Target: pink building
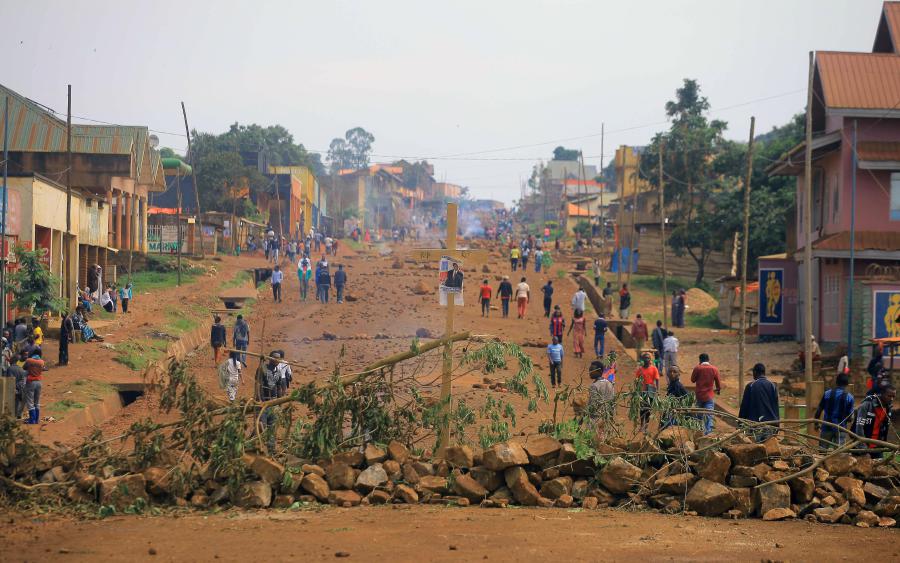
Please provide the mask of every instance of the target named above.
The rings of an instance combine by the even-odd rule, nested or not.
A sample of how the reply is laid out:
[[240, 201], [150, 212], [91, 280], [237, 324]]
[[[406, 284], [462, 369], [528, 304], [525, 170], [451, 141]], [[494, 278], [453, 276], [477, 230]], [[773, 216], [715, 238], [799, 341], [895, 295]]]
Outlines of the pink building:
[[[852, 333], [851, 356], [859, 357], [859, 346], [874, 337], [900, 337], [900, 2], [885, 2], [871, 53], [818, 51], [815, 58], [812, 111], [812, 241], [807, 241], [803, 221], [805, 200], [805, 142], [795, 147], [769, 169], [769, 174], [797, 176], [793, 240], [789, 241], [784, 264], [772, 259], [760, 262], [760, 334], [793, 334], [801, 338], [804, 331], [802, 311], [806, 304], [804, 250], [806, 244], [812, 243], [813, 301], [813, 333], [820, 342], [846, 345]], [[796, 307], [796, 314], [784, 315], [788, 307]], [[786, 322], [786, 316], [797, 318], [798, 323]], [[771, 307], [770, 299], [785, 300]], [[784, 299], [796, 294], [795, 304]], [[851, 257], [854, 273], [851, 279]]]

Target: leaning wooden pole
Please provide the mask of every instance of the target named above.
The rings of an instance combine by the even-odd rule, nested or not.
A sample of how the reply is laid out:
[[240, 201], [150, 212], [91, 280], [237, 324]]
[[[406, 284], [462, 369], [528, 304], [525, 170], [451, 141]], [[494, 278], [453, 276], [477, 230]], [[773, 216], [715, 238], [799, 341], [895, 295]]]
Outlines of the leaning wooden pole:
[[740, 320], [738, 350], [738, 403], [740, 404], [744, 388], [745, 370], [746, 322], [746, 297], [747, 291], [749, 236], [750, 196], [753, 161], [755, 122], [755, 117], [751, 117], [747, 161], [747, 167], [744, 185], [743, 204], [743, 231], [741, 241], [741, 249], [742, 255], [741, 262], [740, 313]]
[[663, 161], [663, 157], [665, 146], [665, 138], [660, 135], [658, 157], [658, 170], [659, 182], [658, 203], [660, 215], [660, 235], [661, 257], [662, 279], [662, 297], [663, 327], [668, 329], [668, 300], [666, 262], [666, 231], [665, 227], [666, 221], [664, 194]]
[[181, 105], [182, 107], [188, 147], [188, 155], [189, 163], [192, 169], [191, 177], [195, 195], [196, 215], [196, 222], [199, 236], [200, 248], [200, 256], [204, 258], [203, 230], [200, 205], [199, 194], [196, 177], [197, 171], [193, 157], [193, 153], [191, 140], [191, 136], [188, 124], [185, 105], [182, 100]]
[[814, 51], [809, 51], [808, 89], [806, 115], [806, 136], [805, 143], [803, 220], [804, 240], [804, 310], [805, 390], [806, 412], [807, 418], [812, 407], [813, 349], [812, 343], [813, 333], [813, 314], [812, 303], [813, 299], [812, 234], [811, 222], [812, 218], [811, 208], [813, 203], [812, 192], [812, 113], [814, 66]]
[[[628, 263], [627, 282], [630, 288], [631, 282], [632, 272], [634, 268], [634, 257], [636, 229], [636, 210], [638, 202], [638, 172], [637, 167], [631, 176], [633, 181], [633, 191], [631, 217], [629, 243], [629, 256]], [[623, 162], [625, 152], [623, 150]]]

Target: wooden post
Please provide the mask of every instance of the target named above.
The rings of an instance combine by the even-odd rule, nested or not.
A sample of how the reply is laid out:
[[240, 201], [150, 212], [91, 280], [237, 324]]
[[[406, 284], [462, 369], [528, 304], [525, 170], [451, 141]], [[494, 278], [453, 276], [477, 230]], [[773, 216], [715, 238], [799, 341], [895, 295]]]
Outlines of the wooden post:
[[752, 175], [755, 122], [755, 117], [751, 116], [748, 146], [747, 167], [744, 186], [743, 232], [741, 242], [742, 250], [741, 267], [742, 271], [741, 280], [739, 341], [738, 346], [738, 404], [740, 404], [744, 387], [746, 331], [746, 302], [748, 266], [750, 202], [750, 195]]
[[71, 123], [72, 87], [68, 84], [67, 93], [67, 123], [66, 134], [67, 138], [66, 145], [67, 166], [66, 171], [66, 232], [63, 238], [64, 242], [63, 247], [63, 258], [65, 262], [65, 279], [63, 284], [65, 288], [64, 295], [67, 301], [67, 307], [71, 305], [71, 290], [70, 286], [71, 268], [71, 253], [69, 250], [69, 238], [71, 235], [71, 218], [72, 196], [71, 174], [72, 168]]
[[[635, 226], [636, 218], [636, 211], [638, 191], [638, 170], [636, 169], [632, 175], [633, 183], [634, 181], [632, 204], [630, 241], [629, 244], [629, 254], [627, 278], [627, 282], [630, 287], [633, 267], [633, 254], [635, 246], [635, 238], [636, 230]], [[623, 172], [624, 170], [624, 163], [626, 151], [623, 148]]]
[[601, 176], [603, 179], [603, 187], [600, 192], [600, 210], [601, 244], [600, 258], [601, 262], [601, 268], [602, 270], [603, 254], [606, 249], [605, 211], [604, 206], [604, 194], [606, 183], [603, 171], [605, 164], [604, 157], [605, 159], [605, 123], [601, 123]]
[[[438, 448], [444, 448], [450, 444], [450, 435], [449, 414], [452, 409], [450, 404], [452, 368], [452, 342], [448, 341], [444, 346], [441, 391], [441, 400], [444, 405], [443, 413], [446, 417], [442, 424], [442, 428], [438, 438]], [[447, 203], [447, 226], [446, 243], [448, 252], [452, 255], [456, 250], [457, 228], [457, 203]], [[453, 334], [454, 324], [455, 295], [448, 295], [447, 304], [447, 311], [445, 327], [445, 338], [449, 338]]]
[[665, 138], [660, 135], [658, 157], [658, 166], [659, 184], [658, 201], [660, 216], [660, 233], [662, 272], [662, 294], [663, 316], [663, 327], [668, 329], [668, 296], [667, 283], [666, 260], [666, 240], [665, 227], [666, 217], [664, 197], [663, 156], [665, 145]]
[[[622, 189], [618, 196], [619, 201], [617, 210], [615, 234], [615, 253], [617, 262], [616, 265], [616, 286], [619, 291], [621, 288], [621, 271], [622, 261], [621, 256], [622, 224], [623, 209], [625, 201], [625, 186], [626, 178], [622, 178]], [[620, 149], [622, 156], [622, 161], [623, 177], [625, 172], [625, 151]]]
[[[804, 268], [805, 272], [804, 289], [805, 294], [804, 305], [804, 340], [805, 360], [804, 364], [805, 378], [805, 393], [807, 413], [807, 418], [811, 409], [813, 369], [812, 345], [813, 327], [813, 314], [812, 303], [813, 299], [812, 237], [812, 215], [811, 208], [813, 203], [812, 190], [812, 114], [813, 92], [814, 62], [814, 51], [809, 51], [808, 88], [806, 115], [806, 122], [804, 176], [804, 186], [805, 190], [803, 208], [804, 248]], [[811, 434], [812, 429], [810, 424], [807, 430]]]
[[199, 233], [200, 247], [200, 256], [204, 258], [203, 233], [199, 195], [196, 178], [197, 171], [194, 164], [190, 132], [186, 115], [185, 103], [182, 100], [181, 104], [182, 108], [188, 145], [188, 151], [189, 163], [192, 169], [191, 177], [195, 194], [196, 212], [196, 220]]

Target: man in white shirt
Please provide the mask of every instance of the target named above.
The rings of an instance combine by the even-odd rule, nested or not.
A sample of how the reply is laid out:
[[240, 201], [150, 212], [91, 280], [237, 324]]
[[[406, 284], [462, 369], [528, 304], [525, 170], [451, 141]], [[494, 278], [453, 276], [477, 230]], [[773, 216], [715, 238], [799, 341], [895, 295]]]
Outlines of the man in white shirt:
[[677, 357], [679, 342], [672, 331], [668, 331], [666, 338], [663, 341], [663, 364], [667, 377], [669, 377], [672, 369], [677, 367]]
[[585, 301], [587, 296], [583, 289], [579, 288], [577, 292], [573, 296], [571, 303], [574, 310], [579, 310], [583, 312], [585, 311]]
[[518, 310], [518, 318], [522, 320], [525, 316], [527, 305], [530, 299], [530, 287], [526, 282], [526, 278], [522, 277], [520, 282], [516, 288], [516, 295]]
[[283, 273], [280, 268], [280, 266], [276, 265], [272, 273], [271, 278], [271, 283], [273, 294], [274, 302], [279, 303], [282, 301], [281, 294], [281, 288], [283, 280]]

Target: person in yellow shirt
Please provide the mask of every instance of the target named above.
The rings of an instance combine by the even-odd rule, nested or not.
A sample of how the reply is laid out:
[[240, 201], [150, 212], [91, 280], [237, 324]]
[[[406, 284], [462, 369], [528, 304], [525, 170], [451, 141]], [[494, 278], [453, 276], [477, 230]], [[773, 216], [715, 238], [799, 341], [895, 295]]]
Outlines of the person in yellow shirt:
[[43, 345], [44, 337], [43, 332], [40, 326], [40, 319], [36, 318], [33, 318], [32, 321], [33, 330], [32, 331], [34, 338], [34, 342], [36, 346], [40, 347]]
[[512, 271], [516, 271], [518, 266], [519, 259], [521, 255], [521, 252], [518, 247], [513, 247], [510, 252], [510, 259], [511, 267]]

